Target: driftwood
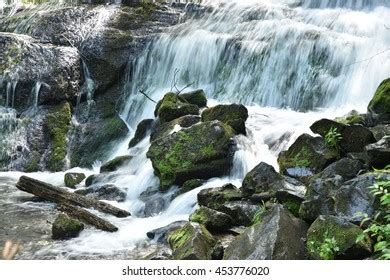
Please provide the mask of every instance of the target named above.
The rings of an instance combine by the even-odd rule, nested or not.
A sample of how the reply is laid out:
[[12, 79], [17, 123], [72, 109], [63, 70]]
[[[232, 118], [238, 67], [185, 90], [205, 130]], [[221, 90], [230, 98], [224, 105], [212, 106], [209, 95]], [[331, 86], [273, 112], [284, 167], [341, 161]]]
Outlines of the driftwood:
[[107, 203], [103, 202], [90, 198], [63, 190], [63, 189], [40, 181], [26, 176], [22, 176], [16, 185], [17, 188], [21, 190], [32, 194], [39, 197], [61, 205], [72, 205], [87, 208], [93, 208], [99, 211], [119, 217], [125, 217], [130, 216], [130, 213], [124, 210], [118, 208]]
[[88, 224], [89, 224], [101, 230], [110, 232], [114, 232], [118, 230], [118, 228], [112, 224], [105, 220], [95, 215], [84, 209], [77, 206], [75, 206], [64, 204], [58, 205], [58, 210], [65, 212], [70, 216]]

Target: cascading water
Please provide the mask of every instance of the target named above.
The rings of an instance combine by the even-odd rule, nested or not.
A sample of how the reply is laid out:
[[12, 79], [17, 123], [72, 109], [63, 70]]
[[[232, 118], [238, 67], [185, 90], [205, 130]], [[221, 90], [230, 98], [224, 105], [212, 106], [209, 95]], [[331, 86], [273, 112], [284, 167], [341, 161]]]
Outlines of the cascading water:
[[[161, 197], [169, 202], [164, 210], [154, 216], [145, 218], [143, 214], [145, 205], [139, 196], [145, 191], [158, 189], [158, 179], [154, 176], [151, 162], [145, 157], [150, 143], [147, 137], [135, 147], [125, 152], [134, 156], [129, 165], [109, 175], [100, 175], [98, 184], [114, 184], [127, 193], [126, 201], [116, 205], [131, 212], [133, 216], [123, 219], [102, 216], [120, 228], [117, 233], [107, 233], [89, 229], [81, 233], [80, 237], [67, 241], [50, 242], [44, 246], [22, 252], [21, 258], [138, 258], [147, 254], [154, 245], [146, 240], [146, 232], [179, 220], [187, 220], [189, 215], [196, 207], [196, 195], [201, 189], [221, 186], [226, 183], [232, 183], [239, 187], [245, 174], [259, 162], [264, 161], [277, 167], [276, 157], [280, 151], [285, 149], [302, 133], [309, 133], [309, 127], [312, 122], [323, 117], [331, 118], [345, 113], [351, 109], [364, 109], [380, 81], [390, 75], [390, 36], [385, 23], [390, 14], [390, 5], [389, 1], [337, 0], [285, 0], [265, 1], [213, 0], [206, 3], [214, 8], [174, 27], [149, 44], [143, 55], [132, 62], [125, 91], [127, 98], [121, 115], [133, 129], [142, 118], [152, 117], [155, 105], [137, 92], [144, 89], [152, 99], [159, 99], [170, 89], [174, 71], [179, 68], [178, 87], [193, 83], [192, 88], [203, 88], [211, 101], [207, 104], [241, 102], [248, 106], [250, 116], [247, 122], [248, 136], [236, 136], [238, 147], [230, 176], [208, 180], [203, 186], [168, 201], [175, 189]], [[50, 174], [39, 173], [32, 176], [56, 185], [62, 185], [64, 173]], [[17, 173], [6, 173], [8, 187], [13, 185], [21, 174]], [[40, 203], [33, 206], [45, 210], [49, 205]], [[89, 175], [93, 171], [83, 170]], [[118, 150], [112, 153], [118, 155]]]

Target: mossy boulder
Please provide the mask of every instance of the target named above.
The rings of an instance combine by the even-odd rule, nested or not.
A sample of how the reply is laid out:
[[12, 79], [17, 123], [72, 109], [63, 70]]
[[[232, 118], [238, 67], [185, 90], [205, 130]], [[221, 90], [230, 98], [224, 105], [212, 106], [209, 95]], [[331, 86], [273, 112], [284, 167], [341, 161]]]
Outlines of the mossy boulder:
[[146, 120], [142, 120], [137, 126], [136, 131], [133, 138], [131, 140], [128, 147], [131, 148], [135, 146], [143, 139], [147, 136], [148, 132], [150, 132], [152, 128], [154, 121], [153, 119], [144, 119]]
[[66, 173], [64, 177], [64, 182], [66, 187], [70, 188], [74, 188], [86, 178], [85, 174], [81, 173], [77, 173], [71, 172], [70, 173]]
[[280, 172], [293, 177], [302, 178], [307, 178], [323, 170], [327, 166], [339, 158], [339, 152], [335, 148], [327, 146], [323, 138], [319, 137], [314, 137], [307, 134], [303, 134], [296, 140], [288, 150], [279, 154], [278, 161], [280, 168]]
[[275, 205], [264, 214], [260, 223], [248, 228], [233, 241], [225, 250], [224, 259], [229, 260], [293, 260], [306, 259], [306, 253], [304, 241], [308, 228], [305, 222], [296, 218], [284, 208], [280, 205]]
[[80, 232], [84, 229], [84, 225], [77, 220], [69, 217], [65, 214], [59, 214], [52, 226], [52, 238], [55, 239], [68, 239], [73, 238], [78, 236]]
[[191, 104], [196, 105], [200, 108], [205, 107], [207, 104], [207, 100], [205, 92], [201, 89], [190, 92], [181, 94], [180, 93], [180, 97], [186, 99], [184, 100]]
[[222, 232], [227, 230], [232, 227], [233, 227], [233, 222], [232, 217], [224, 213], [205, 207], [201, 207], [191, 214], [190, 219], [191, 222], [195, 222], [203, 225], [211, 232]]
[[346, 115], [342, 117], [338, 117], [333, 121], [335, 121], [342, 124], [349, 125], [354, 125], [359, 124], [364, 125], [366, 121], [365, 120], [365, 116], [361, 114], [355, 110], [353, 110]]
[[165, 137], [172, 133], [175, 129], [179, 127], [182, 128], [186, 128], [190, 127], [195, 124], [200, 122], [201, 119], [200, 116], [194, 115], [188, 115], [186, 116], [180, 117], [169, 122], [163, 123], [157, 121], [151, 132], [150, 139], [151, 142], [157, 139]]
[[100, 171], [101, 173], [108, 172], [113, 172], [128, 164], [133, 158], [133, 156], [119, 156], [109, 161], [101, 166]]
[[382, 169], [389, 165], [390, 165], [390, 135], [384, 137], [379, 141], [373, 144], [368, 145], [365, 147], [365, 151], [367, 156], [367, 164], [372, 167], [378, 169]]
[[46, 125], [49, 133], [50, 139], [50, 148], [48, 164], [48, 169], [53, 172], [60, 171], [65, 167], [65, 160], [67, 152], [67, 135], [70, 128], [71, 118], [72, 117], [70, 103], [65, 102], [60, 105], [54, 108], [51, 113], [47, 114]]
[[370, 102], [368, 106], [368, 111], [372, 113], [378, 114], [383, 119], [389, 120], [390, 116], [390, 78], [388, 78], [381, 83], [377, 89], [372, 100]]
[[156, 174], [160, 180], [160, 185], [162, 190], [166, 190], [171, 186], [175, 184], [181, 184], [190, 179], [207, 179], [228, 174], [232, 164], [234, 149], [234, 144], [232, 141], [233, 131], [229, 126], [217, 121], [215, 122], [207, 122], [195, 125], [187, 129], [183, 129], [176, 133], [171, 134], [166, 137], [153, 141], [147, 153], [147, 157], [151, 159]]
[[353, 224], [342, 218], [333, 216], [319, 216], [310, 227], [307, 234], [307, 246], [309, 255], [313, 259], [362, 259], [369, 256], [372, 252], [372, 245], [369, 237], [365, 235], [364, 241], [356, 242], [358, 236], [364, 234], [362, 229], [354, 224]]
[[245, 123], [248, 118], [248, 111], [246, 107], [242, 105], [238, 104], [232, 104], [228, 105], [218, 105], [214, 107], [206, 109], [202, 112], [202, 121], [207, 121], [218, 120], [226, 124], [231, 126], [238, 134], [242, 134], [246, 135], [246, 130]]
[[251, 202], [251, 201], [242, 200], [240, 201], [228, 201], [224, 203], [216, 210], [226, 214], [232, 217], [234, 226], [248, 226], [252, 225], [256, 214], [260, 209], [260, 204]]
[[76, 190], [75, 193], [82, 195], [99, 200], [105, 200], [122, 202], [124, 201], [126, 197], [126, 193], [113, 184], [108, 184], [104, 185], [93, 187], [84, 188]]
[[182, 227], [172, 232], [168, 236], [168, 242], [172, 250], [173, 259], [180, 260], [208, 260], [212, 259], [212, 255], [216, 244], [217, 243], [213, 236], [210, 234], [204, 226], [194, 223], [188, 223]]
[[171, 92], [166, 94], [163, 98], [157, 105], [155, 111], [155, 115], [159, 118], [161, 122], [169, 122], [177, 118], [187, 115], [199, 115], [199, 107], [196, 105], [187, 102], [185, 99], [174, 93]]
[[242, 194], [238, 188], [231, 184], [228, 184], [221, 187], [205, 189], [199, 192], [197, 198], [199, 206], [204, 206], [212, 209], [217, 210], [225, 203], [231, 201], [238, 201], [243, 199]]

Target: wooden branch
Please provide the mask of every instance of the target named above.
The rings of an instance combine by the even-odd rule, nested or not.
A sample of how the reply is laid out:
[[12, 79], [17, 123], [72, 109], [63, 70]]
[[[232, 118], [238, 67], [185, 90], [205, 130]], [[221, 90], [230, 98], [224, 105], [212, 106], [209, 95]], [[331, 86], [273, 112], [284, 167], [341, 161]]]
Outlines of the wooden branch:
[[157, 102], [148, 96], [144, 91], [140, 90], [138, 91], [142, 94], [148, 99], [154, 103], [157, 104]]
[[77, 206], [75, 206], [64, 204], [58, 205], [58, 210], [65, 212], [70, 216], [88, 224], [89, 224], [101, 230], [110, 232], [114, 232], [118, 231], [118, 228], [109, 222], [95, 215], [84, 209]]
[[22, 176], [16, 185], [17, 188], [21, 190], [35, 195], [42, 198], [61, 205], [62, 204], [73, 205], [82, 207], [87, 208], [93, 208], [99, 211], [119, 217], [125, 217], [130, 216], [130, 213], [124, 210], [118, 208], [107, 203], [66, 191], [63, 189], [40, 181], [26, 176]]

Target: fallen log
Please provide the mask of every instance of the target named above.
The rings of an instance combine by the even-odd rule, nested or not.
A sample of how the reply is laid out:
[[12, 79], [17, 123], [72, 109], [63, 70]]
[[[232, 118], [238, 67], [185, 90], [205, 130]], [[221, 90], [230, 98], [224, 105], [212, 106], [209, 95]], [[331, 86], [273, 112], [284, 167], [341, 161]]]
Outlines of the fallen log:
[[57, 187], [26, 176], [21, 176], [16, 186], [17, 188], [21, 190], [29, 193], [39, 197], [61, 205], [65, 204], [68, 205], [72, 205], [87, 208], [93, 208], [99, 211], [119, 217], [125, 217], [130, 216], [130, 213], [124, 210], [118, 208], [107, 203], [66, 191], [59, 187]]
[[83, 222], [91, 225], [101, 230], [110, 232], [114, 232], [118, 230], [118, 228], [109, 222], [95, 215], [84, 209], [77, 206], [75, 206], [64, 204], [60, 204], [62, 205], [58, 205], [57, 209], [63, 212], [65, 212], [70, 216], [79, 220]]

